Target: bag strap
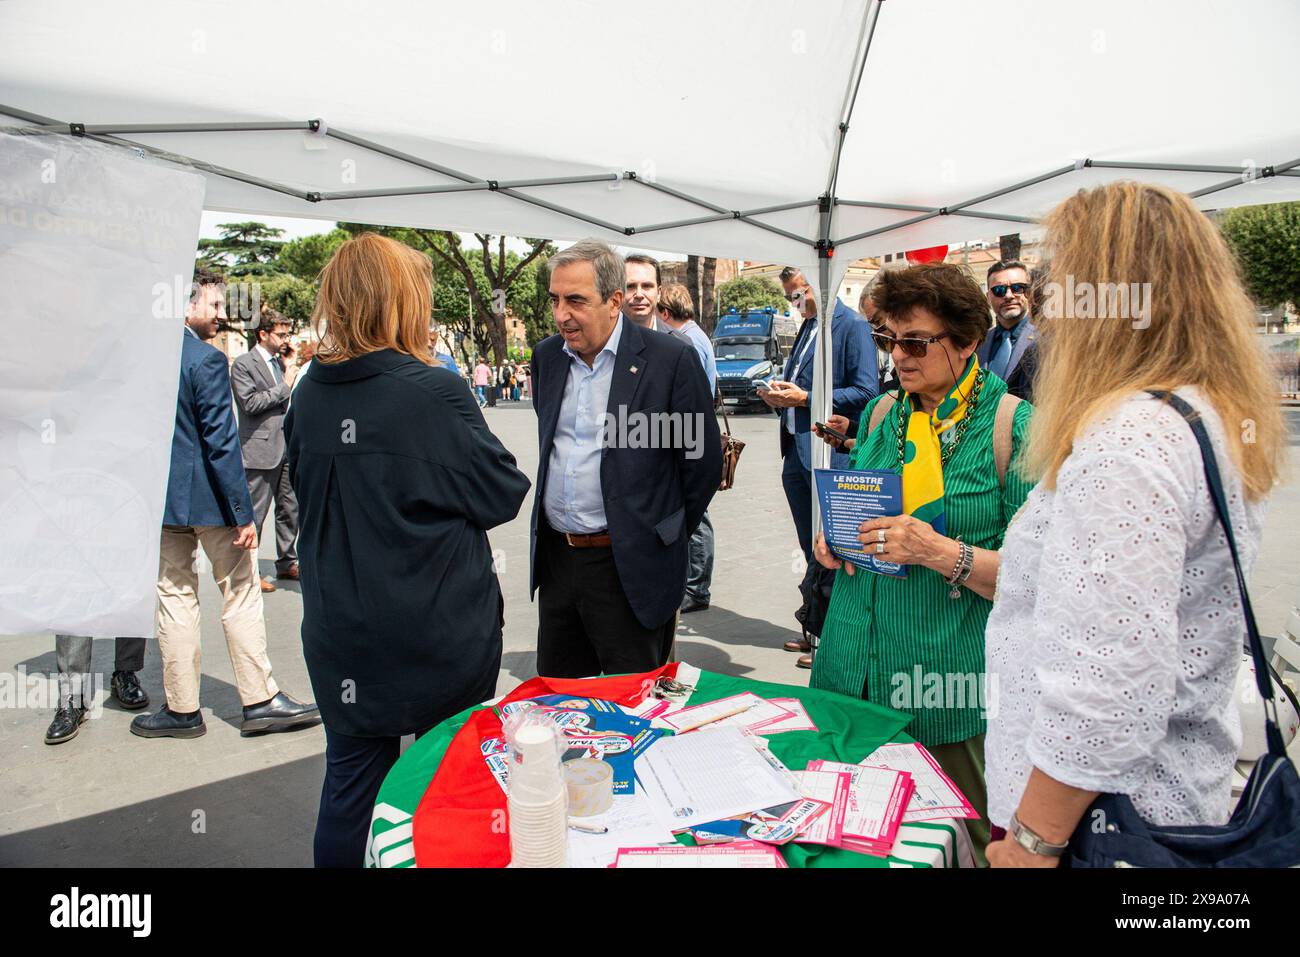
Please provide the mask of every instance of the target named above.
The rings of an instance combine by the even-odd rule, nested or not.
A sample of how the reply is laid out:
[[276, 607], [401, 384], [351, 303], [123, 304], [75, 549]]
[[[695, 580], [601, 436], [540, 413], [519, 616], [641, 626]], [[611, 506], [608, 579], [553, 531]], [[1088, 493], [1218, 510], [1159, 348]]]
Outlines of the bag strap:
[[896, 401], [893, 393], [885, 393], [874, 406], [869, 421], [868, 434], [873, 432], [893, 407]]
[[729, 419], [727, 415], [725, 398], [721, 395], [720, 384], [715, 384], [715, 391], [714, 395], [716, 407], [721, 410], [726, 438], [731, 438], [731, 431], [729, 425]]
[[1240, 561], [1216, 458], [1199, 412], [1179, 396], [1167, 391], [1147, 390], [1152, 395], [1165, 401], [1186, 420], [1201, 450], [1203, 467], [1210, 493], [1230, 550], [1244, 614], [1250, 650], [1254, 663], [1257, 689], [1265, 705], [1266, 735], [1270, 754], [1279, 759], [1285, 758], [1286, 753], [1278, 723], [1277, 707], [1270, 678], [1271, 672], [1262, 644]]
[[1005, 488], [1007, 474], [1014, 446], [1013, 435], [1014, 418], [1019, 405], [1023, 400], [1009, 392], [1003, 394], [996, 409], [993, 433], [993, 447], [996, 470], [1000, 487]]

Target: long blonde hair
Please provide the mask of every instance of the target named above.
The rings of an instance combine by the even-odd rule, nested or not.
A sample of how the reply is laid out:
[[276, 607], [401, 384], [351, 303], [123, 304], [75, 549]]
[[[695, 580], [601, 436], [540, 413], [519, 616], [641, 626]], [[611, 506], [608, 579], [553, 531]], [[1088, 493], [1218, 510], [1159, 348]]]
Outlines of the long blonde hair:
[[[1281, 475], [1285, 454], [1285, 431], [1277, 386], [1255, 332], [1255, 309], [1244, 289], [1235, 260], [1218, 230], [1185, 194], [1157, 185], [1119, 182], [1076, 193], [1057, 206], [1044, 221], [1051, 258], [1046, 316], [1039, 319], [1041, 360], [1035, 384], [1035, 409], [1025, 461], [1026, 471], [1051, 488], [1076, 439], [1125, 397], [1143, 389], [1171, 390], [1187, 384], [1198, 387], [1219, 415], [1248, 497], [1256, 500], [1268, 494]], [[1146, 293], [1143, 314], [1135, 318], [1132, 299], [1126, 316], [1094, 317], [1106, 300], [1102, 292], [1111, 284], [1150, 284], [1127, 288]], [[1068, 294], [1089, 282], [1096, 295], [1091, 316], [1086, 301]]]
[[322, 340], [314, 358], [324, 363], [340, 362], [383, 349], [393, 349], [433, 366], [439, 364], [429, 353], [428, 331], [432, 305], [432, 266], [428, 257], [404, 244], [374, 233], [363, 233], [341, 244], [320, 273], [320, 286], [311, 320]]

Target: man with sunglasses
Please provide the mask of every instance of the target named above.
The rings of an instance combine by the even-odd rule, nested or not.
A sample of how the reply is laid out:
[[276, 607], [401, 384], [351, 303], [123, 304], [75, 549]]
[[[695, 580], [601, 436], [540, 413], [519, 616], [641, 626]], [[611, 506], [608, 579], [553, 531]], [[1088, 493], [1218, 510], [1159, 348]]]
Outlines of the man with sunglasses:
[[[899, 388], [899, 379], [890, 354], [887, 350], [877, 349], [877, 394], [895, 391]], [[884, 321], [883, 315], [878, 315], [872, 296], [872, 290], [876, 281], [875, 277], [863, 288], [859, 301], [859, 312], [872, 328], [873, 334], [887, 332]]]
[[[787, 265], [779, 277], [788, 300], [798, 309], [804, 318], [780, 379], [772, 382], [770, 389], [759, 389], [759, 397], [780, 416], [780, 449], [783, 460], [782, 482], [805, 560], [812, 562], [811, 432], [813, 419], [811, 410], [818, 309], [816, 294], [800, 270]], [[868, 323], [836, 297], [831, 322], [833, 413], [846, 417], [850, 434], [856, 434], [859, 416], [878, 389], [878, 371]], [[786, 651], [803, 652], [799, 667], [811, 667], [810, 644], [798, 639], [785, 643]], [[848, 455], [833, 453], [831, 467], [847, 468]]]
[[1030, 318], [1031, 281], [1028, 268], [1018, 260], [996, 261], [987, 272], [987, 298], [997, 320], [978, 352], [979, 362], [1005, 381], [1011, 394], [1032, 402], [1032, 377], [1036, 362], [1036, 346], [1037, 330]]

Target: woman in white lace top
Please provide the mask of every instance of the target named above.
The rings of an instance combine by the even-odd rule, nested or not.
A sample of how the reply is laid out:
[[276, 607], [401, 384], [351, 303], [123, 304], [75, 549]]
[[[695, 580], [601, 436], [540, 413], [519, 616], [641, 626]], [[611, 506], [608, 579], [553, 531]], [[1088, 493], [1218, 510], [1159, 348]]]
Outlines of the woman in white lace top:
[[[1119, 182], [1072, 196], [1046, 222], [1052, 262], [1041, 329], [1042, 360], [1035, 386], [1036, 407], [1024, 469], [1041, 480], [1007, 531], [986, 645], [991, 701], [985, 752], [990, 819], [997, 837], [1011, 828], [1023, 838], [990, 843], [987, 857], [993, 866], [1055, 866], [1050, 845], [1065, 844], [1099, 793], [1126, 793], [1143, 819], [1154, 825], [1222, 824], [1230, 814], [1230, 774], [1241, 738], [1233, 692], [1246, 632], [1231, 559], [1209, 494], [1196, 441], [1183, 417], [1145, 389], [1173, 390], [1202, 414], [1218, 458], [1238, 545], [1247, 571], [1258, 552], [1265, 498], [1278, 478], [1285, 451], [1276, 387], [1254, 335], [1254, 311], [1219, 232], [1185, 195], [1161, 187]], [[1124, 282], [1125, 295], [1115, 295], [1103, 282]]]

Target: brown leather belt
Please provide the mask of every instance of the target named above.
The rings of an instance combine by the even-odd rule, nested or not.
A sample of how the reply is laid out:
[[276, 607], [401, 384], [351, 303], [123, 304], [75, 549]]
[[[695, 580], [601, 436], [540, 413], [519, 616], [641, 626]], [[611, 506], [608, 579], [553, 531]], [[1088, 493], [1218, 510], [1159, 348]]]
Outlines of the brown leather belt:
[[560, 533], [569, 546], [576, 548], [612, 547], [612, 540], [608, 532], [589, 534]]

